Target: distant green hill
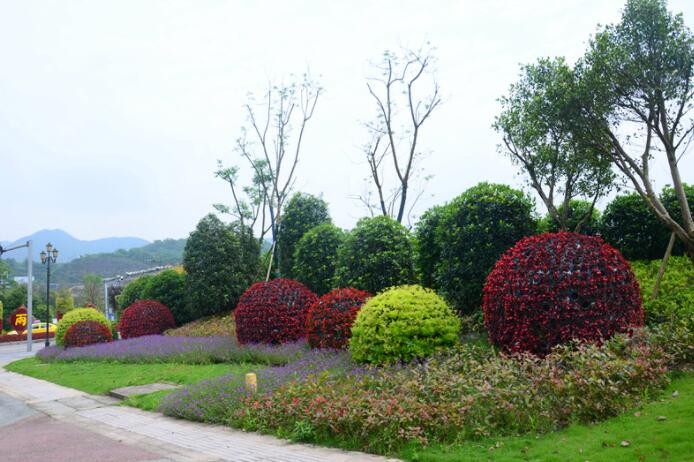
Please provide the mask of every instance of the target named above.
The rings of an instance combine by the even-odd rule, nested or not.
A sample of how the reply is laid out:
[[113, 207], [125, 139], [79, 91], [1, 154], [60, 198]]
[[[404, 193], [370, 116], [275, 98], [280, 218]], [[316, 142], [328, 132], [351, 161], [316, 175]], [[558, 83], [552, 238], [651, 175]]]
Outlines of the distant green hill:
[[[155, 266], [180, 264], [182, 260], [186, 239], [167, 239], [156, 241], [145, 246], [126, 250], [120, 250], [110, 253], [102, 253], [83, 256], [66, 263], [57, 263], [51, 266], [51, 282], [61, 285], [72, 285], [81, 283], [84, 275], [91, 273], [103, 277], [111, 277], [131, 271], [141, 270]], [[11, 276], [26, 276], [26, 265], [24, 261], [20, 264], [13, 261], [9, 261], [11, 269]], [[34, 263], [34, 270], [35, 281], [39, 283], [45, 283], [46, 273], [44, 265]]]

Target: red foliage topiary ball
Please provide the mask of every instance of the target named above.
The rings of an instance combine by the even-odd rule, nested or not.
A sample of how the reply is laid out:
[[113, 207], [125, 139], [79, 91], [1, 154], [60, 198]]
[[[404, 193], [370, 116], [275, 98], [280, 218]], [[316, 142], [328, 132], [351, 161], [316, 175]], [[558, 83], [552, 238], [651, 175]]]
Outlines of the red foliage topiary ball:
[[79, 347], [93, 344], [110, 342], [113, 340], [111, 330], [100, 322], [87, 320], [77, 322], [68, 328], [64, 337], [64, 343], [65, 347]]
[[610, 337], [616, 332], [626, 332], [632, 327], [643, 325], [642, 301], [638, 284], [628, 264], [619, 252], [598, 237], [563, 232], [538, 235], [524, 238], [503, 254], [487, 278], [483, 298], [484, 320], [492, 342], [507, 352], [530, 352], [541, 355], [548, 353], [553, 346], [572, 340], [599, 341]]
[[251, 286], [241, 297], [235, 311], [236, 331], [238, 342], [242, 344], [251, 343], [270, 343], [275, 344], [295, 341], [305, 337], [306, 316], [308, 309], [317, 299], [316, 295], [299, 282], [288, 279], [279, 278], [266, 282], [260, 282]]
[[352, 288], [343, 288], [333, 290], [320, 298], [309, 308], [307, 316], [307, 334], [309, 343], [312, 348], [327, 348], [340, 349], [345, 347], [351, 335], [351, 327], [358, 312], [367, 299], [371, 297], [370, 293]]
[[175, 327], [175, 321], [170, 309], [158, 301], [152, 300], [138, 300], [125, 309], [123, 312], [118, 326], [120, 335], [124, 339], [138, 337], [148, 335], [157, 335], [161, 334], [166, 330]]

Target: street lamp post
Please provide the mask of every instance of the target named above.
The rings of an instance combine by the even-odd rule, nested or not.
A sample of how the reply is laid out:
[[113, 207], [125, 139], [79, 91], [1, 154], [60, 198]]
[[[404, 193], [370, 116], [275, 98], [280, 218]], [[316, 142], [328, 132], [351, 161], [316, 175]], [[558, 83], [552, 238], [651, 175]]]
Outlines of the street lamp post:
[[45, 345], [47, 348], [50, 344], [49, 337], [50, 313], [50, 267], [51, 263], [55, 263], [57, 259], [59, 251], [53, 247], [51, 243], [47, 243], [45, 251], [41, 250], [40, 256], [42, 264], [47, 264], [47, 309]]

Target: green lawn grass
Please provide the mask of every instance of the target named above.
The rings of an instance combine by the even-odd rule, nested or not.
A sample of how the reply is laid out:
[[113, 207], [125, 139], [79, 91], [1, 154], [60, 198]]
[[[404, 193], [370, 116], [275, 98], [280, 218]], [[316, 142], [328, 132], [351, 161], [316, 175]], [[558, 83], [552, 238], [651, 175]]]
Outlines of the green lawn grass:
[[[587, 461], [593, 462], [670, 461], [694, 461], [694, 374], [689, 374], [674, 380], [661, 399], [646, 405], [641, 409], [633, 411], [595, 425], [574, 425], [564, 430], [540, 436], [512, 437], [488, 439], [449, 446], [434, 446], [424, 449], [408, 449], [399, 456], [407, 460], [425, 462], [502, 461], [582, 462]], [[671, 396], [675, 390], [680, 394], [676, 397]], [[658, 420], [658, 416], [665, 416], [666, 420]], [[622, 441], [628, 442], [628, 446], [622, 447]]]
[[243, 374], [258, 368], [258, 365], [244, 364], [216, 364], [202, 365], [167, 363], [143, 364], [126, 364], [84, 361], [65, 363], [57, 362], [45, 363], [35, 358], [29, 358], [17, 361], [5, 366], [7, 370], [52, 382], [61, 385], [77, 389], [92, 394], [104, 394], [115, 388], [159, 382], [179, 384], [190, 384], [211, 378], [233, 373]]

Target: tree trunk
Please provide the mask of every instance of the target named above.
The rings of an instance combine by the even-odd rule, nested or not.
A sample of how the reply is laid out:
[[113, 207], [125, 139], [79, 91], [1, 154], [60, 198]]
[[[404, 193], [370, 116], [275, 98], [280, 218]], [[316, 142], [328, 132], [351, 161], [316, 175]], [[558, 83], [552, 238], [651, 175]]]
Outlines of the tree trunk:
[[670, 256], [672, 252], [676, 238], [676, 233], [672, 232], [665, 254], [661, 263], [651, 298], [651, 300], [657, 299], [658, 294], [659, 290], [668, 262]]

